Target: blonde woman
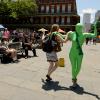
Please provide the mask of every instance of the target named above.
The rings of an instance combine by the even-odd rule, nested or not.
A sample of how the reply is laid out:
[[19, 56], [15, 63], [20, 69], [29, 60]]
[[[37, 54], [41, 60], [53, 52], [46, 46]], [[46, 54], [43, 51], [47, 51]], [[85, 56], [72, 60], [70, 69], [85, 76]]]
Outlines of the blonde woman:
[[[52, 52], [48, 53], [46, 53], [47, 60], [49, 63], [48, 74], [47, 72], [46, 79], [47, 77], [46, 81], [48, 81], [52, 80], [51, 75], [57, 68], [58, 66], [58, 60], [57, 51], [55, 48]], [[67, 36], [67, 35], [64, 36], [58, 32], [59, 28], [59, 25], [57, 24], [53, 24], [51, 28], [50, 33], [47, 35], [51, 35], [54, 42], [55, 41], [60, 43], [64, 43], [68, 41]]]

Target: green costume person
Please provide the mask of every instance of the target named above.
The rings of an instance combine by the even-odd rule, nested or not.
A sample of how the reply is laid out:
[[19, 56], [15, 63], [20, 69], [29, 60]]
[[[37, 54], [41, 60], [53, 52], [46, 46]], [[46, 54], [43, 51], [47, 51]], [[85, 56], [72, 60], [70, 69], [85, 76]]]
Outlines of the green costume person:
[[89, 38], [92, 37], [92, 38], [97, 36], [97, 32], [96, 25], [94, 25], [94, 33], [84, 33], [82, 32], [83, 28], [83, 25], [79, 23], [77, 24], [76, 24], [75, 28], [75, 32], [71, 32], [73, 31], [68, 32], [68, 38], [72, 41], [72, 45], [69, 55], [70, 60], [72, 68], [72, 77], [73, 87], [76, 87], [77, 85], [77, 75], [79, 74], [81, 67], [83, 56], [82, 46], [86, 38], [89, 37]]

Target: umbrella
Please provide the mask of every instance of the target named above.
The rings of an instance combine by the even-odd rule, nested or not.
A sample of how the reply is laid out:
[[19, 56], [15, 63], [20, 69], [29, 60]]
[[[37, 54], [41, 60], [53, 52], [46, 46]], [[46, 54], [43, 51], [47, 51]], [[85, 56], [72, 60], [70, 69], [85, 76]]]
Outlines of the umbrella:
[[43, 28], [42, 28], [37, 31], [40, 31], [42, 32], [49, 31]]
[[59, 29], [58, 32], [63, 33], [67, 33], [61, 29]]
[[4, 26], [0, 24], [0, 29], [4, 29], [5, 27]]

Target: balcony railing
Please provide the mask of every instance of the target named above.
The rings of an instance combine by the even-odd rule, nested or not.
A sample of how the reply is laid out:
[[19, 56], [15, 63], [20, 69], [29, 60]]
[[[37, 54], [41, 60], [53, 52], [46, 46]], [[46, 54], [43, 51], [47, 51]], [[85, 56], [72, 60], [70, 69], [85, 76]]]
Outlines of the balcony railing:
[[49, 3], [64, 3], [75, 2], [74, 0], [45, 0], [47, 1], [43, 0], [38, 0], [38, 3], [42, 4]]
[[35, 15], [68, 15], [66, 14], [71, 15], [77, 15], [77, 13], [75, 12], [58, 12], [54, 13], [50, 12], [40, 12]]
[[[38, 26], [51, 26], [53, 24], [34, 24], [33, 26], [37, 25]], [[65, 26], [63, 27], [68, 26], [74, 26], [76, 25], [68, 24], [58, 24], [61, 26]]]

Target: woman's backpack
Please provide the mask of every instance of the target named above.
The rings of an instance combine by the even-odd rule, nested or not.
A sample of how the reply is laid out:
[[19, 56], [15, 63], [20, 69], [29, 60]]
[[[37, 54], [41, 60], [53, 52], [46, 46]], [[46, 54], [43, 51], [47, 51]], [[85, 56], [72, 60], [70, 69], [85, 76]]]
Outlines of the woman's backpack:
[[53, 51], [55, 46], [57, 45], [56, 41], [55, 41], [52, 39], [53, 35], [54, 34], [49, 34], [51, 35], [48, 35], [43, 39], [42, 44], [42, 50], [45, 52], [49, 53]]

